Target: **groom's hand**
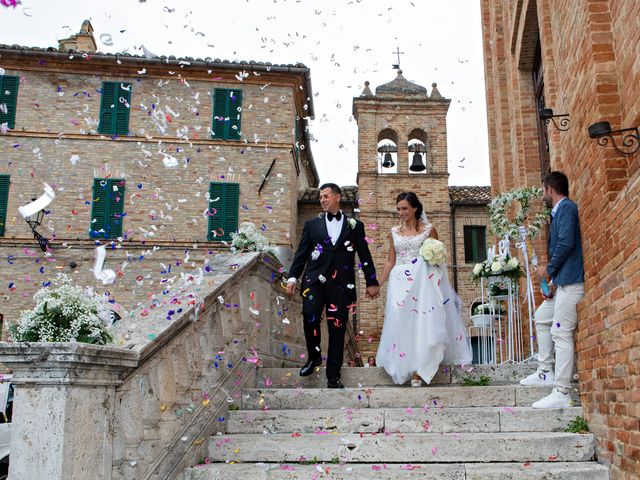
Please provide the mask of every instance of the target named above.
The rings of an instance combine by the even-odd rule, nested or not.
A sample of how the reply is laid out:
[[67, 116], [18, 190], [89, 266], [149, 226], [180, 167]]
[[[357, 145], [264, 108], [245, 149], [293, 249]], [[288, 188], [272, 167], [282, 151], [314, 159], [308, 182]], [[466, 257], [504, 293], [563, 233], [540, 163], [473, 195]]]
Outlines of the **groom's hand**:
[[378, 297], [380, 288], [379, 286], [373, 286], [373, 285], [366, 288], [366, 297], [372, 299], [374, 299]]
[[292, 296], [295, 292], [296, 286], [296, 282], [288, 282], [286, 286], [286, 291], [289, 296]]

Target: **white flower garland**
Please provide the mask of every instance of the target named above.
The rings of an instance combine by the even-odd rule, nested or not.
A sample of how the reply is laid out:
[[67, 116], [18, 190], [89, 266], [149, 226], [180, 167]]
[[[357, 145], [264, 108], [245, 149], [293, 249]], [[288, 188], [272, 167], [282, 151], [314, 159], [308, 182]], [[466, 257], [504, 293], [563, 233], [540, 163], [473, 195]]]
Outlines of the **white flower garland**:
[[[526, 188], [515, 189], [501, 194], [495, 197], [489, 205], [491, 229], [496, 236], [500, 238], [519, 239], [519, 228], [524, 225], [524, 221], [530, 209], [530, 202], [541, 197], [543, 192], [541, 188], [537, 187], [524, 187]], [[550, 209], [543, 207], [543, 210], [535, 215], [534, 219], [525, 226], [527, 238], [533, 238], [539, 235], [542, 225], [549, 219]], [[521, 207], [513, 222], [510, 222], [506, 214], [506, 210], [513, 201], [518, 201]]]

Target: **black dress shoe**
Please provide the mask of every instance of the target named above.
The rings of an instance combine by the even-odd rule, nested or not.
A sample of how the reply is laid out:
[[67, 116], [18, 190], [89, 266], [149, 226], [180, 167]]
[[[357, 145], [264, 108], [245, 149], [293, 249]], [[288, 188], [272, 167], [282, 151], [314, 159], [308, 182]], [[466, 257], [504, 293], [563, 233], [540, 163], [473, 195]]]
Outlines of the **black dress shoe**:
[[334, 379], [328, 379], [328, 380], [327, 388], [342, 389], [346, 387], [340, 382], [340, 379], [336, 378], [332, 378]]
[[308, 376], [312, 374], [314, 372], [315, 368], [321, 365], [322, 364], [322, 360], [323, 359], [319, 358], [318, 359], [314, 359], [308, 360], [305, 364], [301, 369], [299, 375], [305, 377], [303, 376]]

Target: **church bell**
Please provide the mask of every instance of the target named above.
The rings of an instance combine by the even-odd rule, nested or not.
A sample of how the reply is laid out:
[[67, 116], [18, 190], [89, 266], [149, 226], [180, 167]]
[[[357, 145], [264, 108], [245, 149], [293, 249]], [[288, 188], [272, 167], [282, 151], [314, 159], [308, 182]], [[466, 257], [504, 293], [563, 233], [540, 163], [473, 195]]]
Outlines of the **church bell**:
[[410, 171], [415, 172], [421, 172], [427, 169], [422, 159], [422, 156], [420, 152], [416, 151], [413, 156], [411, 165], [409, 168]]
[[393, 162], [391, 153], [387, 152], [388, 153], [385, 153], [382, 165], [383, 168], [391, 168], [395, 166], [395, 162]]

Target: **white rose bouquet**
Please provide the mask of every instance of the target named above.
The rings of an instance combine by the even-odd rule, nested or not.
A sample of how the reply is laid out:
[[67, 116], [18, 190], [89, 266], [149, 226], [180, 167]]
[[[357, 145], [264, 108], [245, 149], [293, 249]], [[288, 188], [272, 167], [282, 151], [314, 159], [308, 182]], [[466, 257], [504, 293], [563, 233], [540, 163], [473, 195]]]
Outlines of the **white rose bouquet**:
[[112, 341], [112, 337], [107, 328], [107, 322], [100, 318], [99, 313], [102, 307], [100, 299], [93, 294], [89, 294], [81, 287], [73, 284], [70, 278], [64, 274], [59, 274], [50, 286], [42, 288], [33, 295], [37, 306], [31, 310], [22, 312], [19, 324], [10, 326], [13, 340], [19, 342], [79, 342], [103, 345]]
[[445, 264], [447, 260], [446, 249], [444, 245], [441, 241], [431, 238], [427, 238], [419, 249], [419, 254], [428, 264], [433, 266]]

